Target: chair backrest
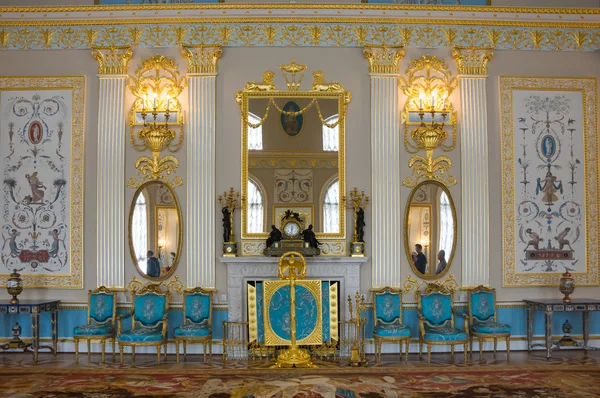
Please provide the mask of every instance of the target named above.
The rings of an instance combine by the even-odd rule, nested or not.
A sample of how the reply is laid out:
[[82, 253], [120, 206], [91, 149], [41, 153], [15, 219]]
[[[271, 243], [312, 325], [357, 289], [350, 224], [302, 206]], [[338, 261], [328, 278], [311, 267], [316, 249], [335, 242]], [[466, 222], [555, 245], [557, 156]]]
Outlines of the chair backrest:
[[425, 323], [433, 327], [445, 327], [449, 322], [451, 327], [454, 327], [453, 300], [453, 291], [437, 284], [429, 284], [427, 288], [423, 292], [419, 291], [416, 292], [419, 313], [423, 316]]
[[90, 324], [92, 319], [96, 324], [104, 324], [109, 322], [114, 325], [116, 314], [117, 299], [116, 298], [116, 292], [109, 289], [103, 286], [96, 289], [88, 291], [88, 324]]
[[474, 289], [470, 290], [468, 293], [468, 298], [469, 318], [471, 322], [476, 321], [483, 322], [490, 321], [490, 320], [495, 322], [497, 317], [496, 302], [496, 293], [495, 289], [480, 285]]
[[374, 319], [375, 327], [379, 322], [387, 324], [396, 323], [402, 324], [402, 290], [399, 288], [385, 287], [378, 289], [372, 289], [374, 310]]
[[167, 314], [170, 294], [168, 290], [166, 292], [162, 292], [159, 286], [154, 284], [150, 284], [138, 291], [132, 291], [133, 305], [133, 325], [137, 322], [146, 327], [156, 327], [162, 322], [162, 318]]
[[183, 300], [184, 304], [184, 325], [188, 321], [195, 324], [200, 324], [207, 321], [209, 325], [211, 325], [212, 319], [212, 291], [207, 291], [199, 287], [184, 290]]

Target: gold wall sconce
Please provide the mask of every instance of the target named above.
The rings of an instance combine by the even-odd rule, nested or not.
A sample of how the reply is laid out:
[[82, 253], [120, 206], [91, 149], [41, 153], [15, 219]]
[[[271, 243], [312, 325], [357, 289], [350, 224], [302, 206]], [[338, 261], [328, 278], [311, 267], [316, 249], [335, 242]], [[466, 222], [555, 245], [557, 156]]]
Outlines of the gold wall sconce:
[[130, 111], [130, 138], [133, 148], [140, 152], [149, 149], [152, 153], [152, 157], [142, 156], [136, 160], [135, 166], [138, 171], [139, 179], [131, 177], [127, 182], [127, 186], [131, 188], [137, 188], [147, 181], [161, 181], [172, 187], [180, 186], [183, 182], [179, 176], [175, 176], [172, 180], [169, 176], [175, 173], [179, 165], [178, 159], [174, 155], [161, 156], [162, 152], [166, 150], [173, 153], [179, 150], [183, 141], [183, 128], [184, 116], [178, 97], [185, 87], [185, 78], [180, 77], [175, 62], [161, 55], [157, 55], [143, 61], [131, 80], [130, 89], [136, 98]]
[[[448, 174], [453, 162], [446, 155], [434, 156], [435, 149], [440, 148], [446, 152], [452, 151], [456, 144], [456, 113], [449, 97], [457, 86], [457, 79], [452, 77], [445, 62], [434, 56], [423, 56], [412, 61], [407, 71], [407, 79], [400, 79], [400, 87], [408, 98], [404, 106], [402, 117], [404, 128], [404, 144], [407, 152], [414, 155], [410, 159], [408, 164], [412, 171], [412, 175], [405, 178], [401, 184], [408, 187], [414, 187], [422, 180], [436, 180], [447, 186], [456, 185], [456, 179]], [[449, 146], [444, 143], [449, 136], [447, 128], [452, 130], [452, 141]], [[415, 155], [421, 150], [425, 150], [425, 156]]]

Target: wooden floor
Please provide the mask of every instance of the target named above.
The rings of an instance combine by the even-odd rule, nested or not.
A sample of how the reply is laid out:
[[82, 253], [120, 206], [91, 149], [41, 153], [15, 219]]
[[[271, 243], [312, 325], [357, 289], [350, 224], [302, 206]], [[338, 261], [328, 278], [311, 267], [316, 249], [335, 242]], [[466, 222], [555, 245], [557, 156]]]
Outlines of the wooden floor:
[[[61, 369], [68, 371], [104, 370], [138, 368], [159, 372], [166, 370], [205, 370], [212, 374], [227, 374], [233, 370], [251, 373], [264, 373], [275, 362], [271, 359], [245, 360], [234, 360], [224, 361], [221, 355], [214, 355], [204, 364], [202, 355], [188, 355], [186, 362], [181, 355], [181, 362], [177, 363], [175, 355], [169, 355], [167, 360], [158, 365], [156, 355], [137, 354], [134, 363], [130, 354], [124, 355], [124, 365], [120, 364], [117, 354], [114, 363], [111, 355], [107, 353], [106, 364], [102, 364], [100, 354], [92, 354], [88, 360], [87, 354], [80, 355], [79, 364], [75, 360], [75, 355], [70, 353], [60, 353], [55, 357], [47, 353], [40, 353], [37, 366], [33, 361], [31, 353], [0, 352], [0, 372], [10, 370], [14, 371], [19, 368], [26, 368], [30, 371], [40, 371]], [[371, 355], [366, 356], [369, 362], [368, 367], [354, 368], [348, 366], [347, 360], [325, 360], [315, 359], [316, 368], [309, 371], [313, 374], [336, 372], [364, 372], [386, 369], [390, 370], [440, 368], [491, 368], [496, 367], [500, 369], [515, 368], [554, 368], [558, 365], [578, 367], [600, 366], [600, 351], [561, 350], [553, 353], [552, 358], [547, 360], [544, 351], [524, 352], [511, 352], [510, 361], [507, 361], [506, 353], [500, 352], [495, 355], [485, 351], [481, 359], [476, 352], [465, 363], [463, 353], [457, 353], [452, 361], [450, 354], [433, 353], [431, 364], [427, 363], [426, 354], [421, 361], [416, 354], [410, 354], [408, 363], [399, 360], [399, 355], [383, 354], [379, 364], [375, 363], [375, 358]], [[292, 371], [307, 372], [307, 369], [295, 369]]]

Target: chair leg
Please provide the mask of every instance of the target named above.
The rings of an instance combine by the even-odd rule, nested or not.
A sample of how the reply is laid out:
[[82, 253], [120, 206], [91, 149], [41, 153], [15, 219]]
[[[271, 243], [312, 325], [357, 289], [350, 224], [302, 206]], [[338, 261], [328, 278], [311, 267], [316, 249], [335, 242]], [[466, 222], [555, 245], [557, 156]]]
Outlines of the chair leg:
[[115, 347], [116, 341], [116, 337], [113, 337], [112, 342], [112, 358], [114, 363], [115, 358], [115, 354], [116, 352]]
[[184, 339], [183, 343], [184, 357], [184, 361], [188, 360], [187, 359], [187, 343]]
[[162, 348], [160, 344], [156, 346], [157, 356], [157, 360], [158, 364], [161, 364], [161, 350]]
[[480, 360], [482, 359], [483, 345], [483, 339], [481, 337], [478, 339], [479, 343], [479, 354]]
[[466, 364], [467, 360], [467, 355], [468, 349], [467, 351], [468, 345], [466, 342], [464, 345], [464, 360]]
[[135, 346], [131, 346], [132, 348], [131, 347], [132, 351], [132, 361], [135, 362]]
[[428, 343], [427, 345], [428, 351], [428, 363], [432, 362], [431, 361], [431, 344]]
[[211, 361], [212, 357], [212, 338], [208, 341], [209, 353], [209, 361]]
[[75, 349], [76, 363], [80, 362], [79, 361], [79, 339], [75, 339]]
[[422, 351], [423, 345], [421, 341], [419, 341], [419, 359], [423, 358], [422, 357]]
[[168, 341], [166, 341], [164, 345], [164, 358], [165, 362], [166, 362], [168, 358], [167, 357], [168, 345]]
[[473, 339], [471, 335], [469, 339], [470, 347], [470, 354], [472, 357], [473, 345]]
[[176, 362], [179, 362], [179, 347], [180, 343], [179, 340], [175, 340], [176, 354]]
[[88, 358], [88, 361], [91, 357], [91, 341], [89, 338], [87, 341]]
[[379, 363], [380, 361], [380, 349], [381, 349], [379, 340], [377, 339], [375, 339], [374, 344], [376, 360], [376, 363]]
[[494, 357], [496, 356], [497, 350], [497, 339], [498, 338], [494, 337]]
[[405, 361], [407, 363], [408, 363], [408, 359], [410, 344], [410, 339], [407, 339], [405, 344], [406, 344]]
[[454, 353], [455, 345], [453, 344], [451, 344], [451, 360], [454, 361]]
[[119, 344], [120, 356], [120, 363], [122, 366], [123, 362], [123, 353], [124, 349], [123, 345]]
[[102, 339], [104, 340], [101, 340], [101, 344], [102, 346], [101, 350], [102, 358], [102, 363], [105, 363], [105, 350], [106, 340]]
[[507, 361], [511, 360], [510, 359], [510, 336], [507, 336], [506, 339], [506, 343], [507, 357]]

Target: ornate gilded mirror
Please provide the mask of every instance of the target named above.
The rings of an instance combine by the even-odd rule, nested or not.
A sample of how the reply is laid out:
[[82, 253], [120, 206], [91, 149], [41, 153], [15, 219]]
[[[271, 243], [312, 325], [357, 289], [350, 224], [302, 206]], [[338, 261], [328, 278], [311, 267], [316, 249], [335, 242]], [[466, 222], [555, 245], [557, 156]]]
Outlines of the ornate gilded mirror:
[[168, 278], [173, 274], [180, 259], [182, 243], [182, 217], [177, 195], [171, 187], [162, 182], [153, 181], [144, 184], [138, 188], [134, 195], [129, 214], [129, 242], [132, 259], [139, 273], [146, 278], [153, 280], [163, 280]]
[[450, 267], [454, 256], [457, 239], [457, 220], [455, 207], [451, 194], [445, 185], [436, 181], [428, 180], [420, 183], [413, 188], [407, 202], [404, 219], [404, 243], [407, 257], [412, 268], [416, 275], [424, 279], [436, 279], [446, 274]]
[[344, 125], [346, 106], [350, 100], [350, 94], [337, 82], [326, 83], [323, 73], [319, 71], [312, 72], [313, 86], [306, 90], [301, 89], [302, 80], [308, 67], [292, 61], [289, 65], [280, 65], [287, 90], [275, 90], [275, 73], [271, 71], [264, 72], [262, 82], [249, 82], [236, 98], [241, 108], [242, 130], [242, 239], [266, 239], [273, 224], [286, 234], [297, 235], [293, 225], [283, 226], [286, 211], [297, 212], [305, 228], [312, 224], [318, 239], [345, 239], [345, 211], [344, 204], [345, 180], [344, 147]]

